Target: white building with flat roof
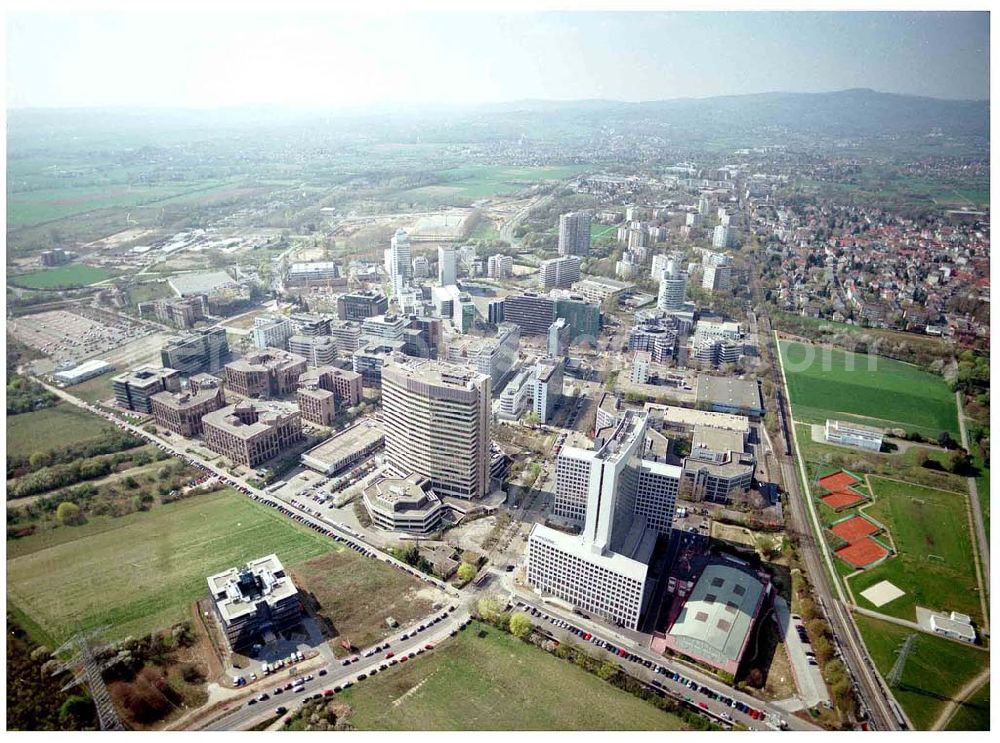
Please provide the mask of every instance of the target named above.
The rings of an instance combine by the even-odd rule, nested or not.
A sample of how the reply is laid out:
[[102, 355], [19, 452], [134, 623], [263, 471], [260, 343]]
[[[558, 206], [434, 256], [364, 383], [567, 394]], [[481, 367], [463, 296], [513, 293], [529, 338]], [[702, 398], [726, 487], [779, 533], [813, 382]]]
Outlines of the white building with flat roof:
[[883, 439], [883, 432], [877, 428], [827, 418], [824, 431], [824, 438], [829, 443], [877, 452], [881, 450]]

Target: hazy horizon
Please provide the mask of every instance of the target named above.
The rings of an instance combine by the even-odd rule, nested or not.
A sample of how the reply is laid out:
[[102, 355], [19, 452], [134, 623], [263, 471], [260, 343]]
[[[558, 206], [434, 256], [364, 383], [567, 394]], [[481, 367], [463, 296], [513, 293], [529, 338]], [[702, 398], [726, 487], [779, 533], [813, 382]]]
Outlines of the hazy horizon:
[[7, 109], [220, 109], [262, 106], [300, 110], [351, 111], [361, 108], [468, 107], [526, 102], [598, 101], [632, 103], [768, 93], [824, 93], [861, 88], [887, 93], [957, 100], [989, 101], [989, 12], [738, 12], [414, 13], [365, 16], [307, 13], [223, 15], [216, 13], [175, 13], [8, 14]]

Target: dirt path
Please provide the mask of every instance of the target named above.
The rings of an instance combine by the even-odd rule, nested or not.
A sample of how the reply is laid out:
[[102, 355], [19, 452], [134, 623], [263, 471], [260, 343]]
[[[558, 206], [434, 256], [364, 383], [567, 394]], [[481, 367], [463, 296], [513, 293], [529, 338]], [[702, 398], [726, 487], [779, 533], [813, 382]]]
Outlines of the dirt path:
[[930, 730], [934, 731], [943, 730], [957, 711], [962, 703], [967, 699], [986, 683], [989, 679], [989, 668], [987, 668], [977, 676], [968, 682], [956, 695], [954, 699], [950, 700], [945, 706], [935, 723], [931, 726]]

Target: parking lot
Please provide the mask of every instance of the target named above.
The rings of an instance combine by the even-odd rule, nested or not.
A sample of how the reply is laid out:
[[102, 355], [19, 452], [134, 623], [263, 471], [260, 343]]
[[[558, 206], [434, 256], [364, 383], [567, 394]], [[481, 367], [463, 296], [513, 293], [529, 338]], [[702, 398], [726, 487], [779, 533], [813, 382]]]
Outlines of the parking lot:
[[114, 314], [88, 309], [79, 313], [62, 310], [55, 310], [10, 319], [8, 330], [17, 340], [41, 352], [57, 363], [72, 361], [81, 361], [92, 356], [102, 355], [130, 341], [153, 333], [151, 327]]

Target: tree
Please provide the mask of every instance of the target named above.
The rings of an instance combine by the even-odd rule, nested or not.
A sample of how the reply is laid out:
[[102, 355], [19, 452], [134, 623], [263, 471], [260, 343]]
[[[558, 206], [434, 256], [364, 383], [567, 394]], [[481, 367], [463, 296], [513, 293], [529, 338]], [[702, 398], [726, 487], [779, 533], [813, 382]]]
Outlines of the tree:
[[948, 470], [955, 474], [961, 474], [967, 472], [971, 464], [971, 458], [969, 454], [963, 450], [958, 449], [950, 453], [948, 460]]
[[915, 457], [916, 462], [918, 466], [923, 467], [927, 467], [928, 460], [929, 458], [927, 452], [922, 448], [917, 450]]
[[69, 502], [61, 502], [57, 508], [56, 512], [56, 516], [59, 521], [65, 525], [77, 525], [83, 522], [83, 517], [80, 508], [76, 504]]
[[524, 416], [522, 420], [525, 425], [533, 426], [538, 425], [541, 421], [540, 416], [534, 411], [530, 411]]
[[478, 600], [477, 606], [480, 617], [489, 622], [494, 622], [501, 613], [501, 606], [499, 600], [493, 596], [486, 596]]
[[534, 626], [527, 614], [521, 612], [517, 612], [512, 615], [510, 619], [510, 630], [513, 635], [520, 639], [524, 639], [528, 637], [533, 630]]
[[475, 566], [467, 562], [461, 563], [456, 572], [458, 578], [465, 582], [472, 580], [476, 574], [476, 570]]
[[617, 665], [608, 659], [597, 670], [596, 675], [604, 681], [609, 681], [618, 671]]
[[949, 432], [945, 431], [939, 435], [937, 440], [939, 445], [943, 448], [950, 449], [955, 448], [957, 444]]

